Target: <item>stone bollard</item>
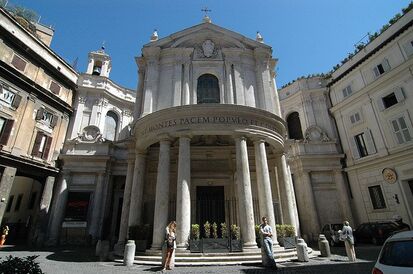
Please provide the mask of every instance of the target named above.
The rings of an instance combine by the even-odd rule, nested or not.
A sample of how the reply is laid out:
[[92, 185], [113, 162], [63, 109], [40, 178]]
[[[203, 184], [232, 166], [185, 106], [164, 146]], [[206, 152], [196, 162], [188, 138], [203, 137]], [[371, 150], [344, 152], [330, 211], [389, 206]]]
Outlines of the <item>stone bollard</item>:
[[127, 266], [132, 266], [134, 261], [135, 251], [136, 248], [134, 240], [128, 240], [127, 244], [125, 245], [124, 254], [124, 265]]
[[308, 262], [309, 260], [307, 249], [307, 245], [304, 240], [300, 238], [300, 239], [297, 240], [297, 248], [296, 246], [298, 261], [304, 262]]
[[318, 245], [321, 255], [319, 256], [324, 257], [330, 257], [331, 255], [329, 244], [329, 243], [326, 238], [324, 234], [320, 234], [319, 237], [318, 241]]

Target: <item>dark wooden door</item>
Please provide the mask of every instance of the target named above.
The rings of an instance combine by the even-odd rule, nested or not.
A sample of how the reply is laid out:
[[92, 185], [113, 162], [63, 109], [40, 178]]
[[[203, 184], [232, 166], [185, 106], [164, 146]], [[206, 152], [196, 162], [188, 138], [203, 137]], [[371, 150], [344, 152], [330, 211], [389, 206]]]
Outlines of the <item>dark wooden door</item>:
[[201, 228], [201, 235], [204, 236], [203, 225], [207, 220], [211, 224], [215, 222], [220, 228], [220, 224], [225, 222], [225, 203], [224, 186], [197, 186], [197, 207], [196, 216], [197, 222]]

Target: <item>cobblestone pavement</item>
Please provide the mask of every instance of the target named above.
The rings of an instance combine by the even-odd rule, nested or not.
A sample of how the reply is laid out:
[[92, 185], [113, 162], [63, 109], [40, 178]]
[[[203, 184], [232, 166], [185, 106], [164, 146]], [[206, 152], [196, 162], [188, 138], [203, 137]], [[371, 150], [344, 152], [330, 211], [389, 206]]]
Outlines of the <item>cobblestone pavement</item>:
[[[0, 251], [0, 256], [1, 260], [10, 255], [21, 257], [36, 255], [40, 256], [36, 259], [40, 264], [42, 270], [48, 274], [77, 274], [114, 273], [118, 274], [127, 273], [163, 273], [159, 267], [135, 265], [131, 267], [126, 267], [118, 262], [98, 262], [91, 249], [72, 248], [68, 248], [33, 250], [28, 250], [23, 247], [4, 246]], [[344, 247], [340, 247], [332, 248], [332, 256], [329, 258], [316, 257], [305, 263], [294, 261], [283, 262], [278, 264], [279, 268], [276, 272], [285, 274], [294, 273], [318, 274], [329, 273], [350, 273], [355, 274], [370, 273], [381, 247], [364, 245], [366, 246], [356, 246], [357, 261], [353, 263], [348, 262], [345, 252]], [[177, 273], [243, 273], [247, 274], [264, 273], [274, 273], [275, 271], [271, 269], [267, 269], [255, 264], [249, 265], [223, 266], [187, 267], [178, 267], [171, 271], [165, 272], [170, 274]]]

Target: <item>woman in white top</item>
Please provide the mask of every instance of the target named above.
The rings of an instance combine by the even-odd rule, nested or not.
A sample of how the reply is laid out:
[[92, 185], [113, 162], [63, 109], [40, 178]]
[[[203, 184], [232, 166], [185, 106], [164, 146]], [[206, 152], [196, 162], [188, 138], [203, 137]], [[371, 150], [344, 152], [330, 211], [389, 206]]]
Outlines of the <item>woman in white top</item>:
[[165, 262], [163, 270], [171, 270], [171, 260], [174, 250], [176, 247], [176, 242], [175, 244], [176, 236], [176, 221], [171, 221], [166, 228], [166, 238], [165, 242], [166, 246], [166, 255]]

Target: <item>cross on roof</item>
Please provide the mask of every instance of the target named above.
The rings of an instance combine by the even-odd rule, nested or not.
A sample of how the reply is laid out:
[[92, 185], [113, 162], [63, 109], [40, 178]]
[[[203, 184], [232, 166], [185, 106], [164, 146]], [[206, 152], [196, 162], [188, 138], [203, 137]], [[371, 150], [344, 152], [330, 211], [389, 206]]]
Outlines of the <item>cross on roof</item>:
[[209, 7], [203, 7], [205, 8], [201, 9], [201, 11], [205, 12], [205, 16], [207, 16], [207, 13], [212, 11], [209, 9], [207, 8]]

